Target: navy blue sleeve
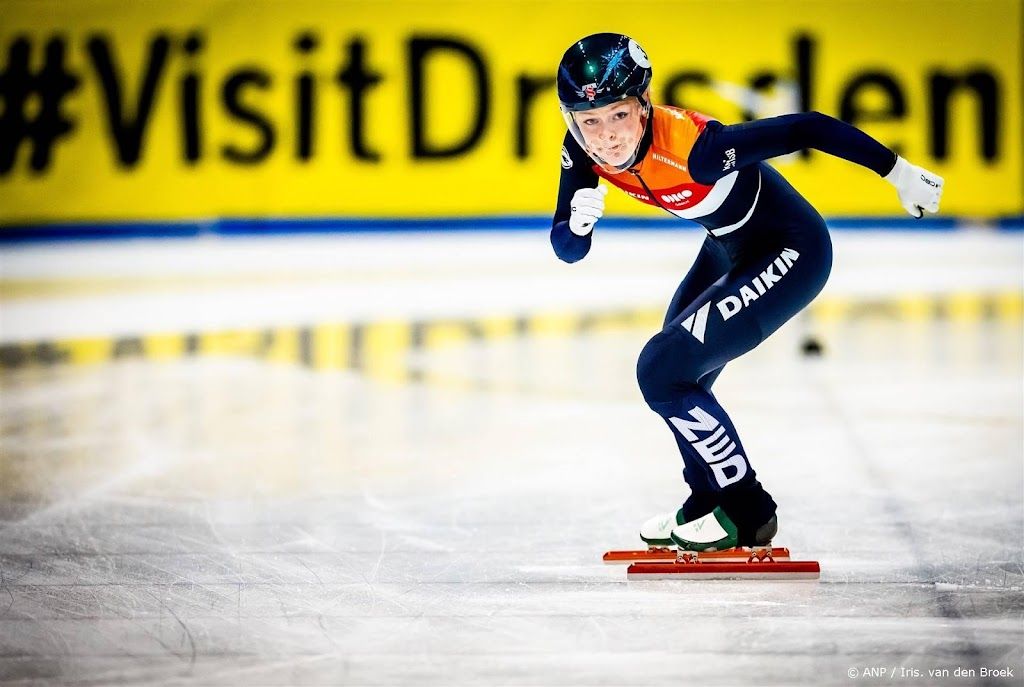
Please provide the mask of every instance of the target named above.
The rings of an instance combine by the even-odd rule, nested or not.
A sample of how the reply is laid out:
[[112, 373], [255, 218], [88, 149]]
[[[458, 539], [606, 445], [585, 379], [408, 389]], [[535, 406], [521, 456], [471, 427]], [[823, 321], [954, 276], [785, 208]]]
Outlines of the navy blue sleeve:
[[694, 144], [689, 156], [689, 169], [692, 177], [700, 183], [710, 184], [738, 169], [765, 160], [804, 149], [813, 148], [869, 168], [883, 177], [891, 171], [896, 161], [895, 153], [865, 133], [846, 123], [818, 112], [807, 112], [779, 116], [746, 123], [726, 126], [716, 121], [709, 122]]
[[577, 190], [586, 187], [596, 187], [599, 178], [592, 168], [593, 163], [567, 131], [562, 148], [562, 167], [557, 202], [550, 235], [551, 244], [557, 256], [562, 260], [571, 263], [584, 258], [591, 248], [593, 232], [583, 237], [575, 235], [569, 228], [568, 222], [571, 212], [571, 200]]

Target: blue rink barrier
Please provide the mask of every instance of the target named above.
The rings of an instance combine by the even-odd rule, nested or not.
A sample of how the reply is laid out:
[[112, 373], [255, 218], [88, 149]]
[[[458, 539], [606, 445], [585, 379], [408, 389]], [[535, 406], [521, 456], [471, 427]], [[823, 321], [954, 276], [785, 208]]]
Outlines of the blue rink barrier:
[[[431, 232], [544, 231], [550, 229], [550, 216], [498, 216], [494, 217], [420, 218], [233, 218], [168, 222], [136, 222], [70, 223], [0, 226], [0, 245], [61, 241], [120, 240], [147, 238], [187, 238], [212, 235], [249, 237], [296, 234], [329, 234]], [[828, 227], [837, 230], [882, 230], [924, 232], [946, 232], [982, 226], [997, 231], [1024, 231], [1024, 215], [987, 220], [952, 217], [931, 217], [918, 219], [904, 217], [836, 217], [827, 220]], [[699, 230], [697, 223], [666, 218], [642, 218], [625, 217], [602, 219], [601, 231], [643, 230], [648, 231]]]

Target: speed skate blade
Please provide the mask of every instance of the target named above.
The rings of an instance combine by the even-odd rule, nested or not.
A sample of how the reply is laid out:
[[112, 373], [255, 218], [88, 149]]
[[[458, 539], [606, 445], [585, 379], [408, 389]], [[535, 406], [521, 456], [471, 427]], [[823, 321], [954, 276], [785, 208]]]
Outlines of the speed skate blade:
[[636, 562], [652, 562], [656, 561], [675, 562], [678, 553], [673, 549], [665, 547], [659, 547], [642, 550], [616, 550], [608, 551], [602, 555], [604, 564], [624, 564]]
[[815, 580], [820, 578], [820, 564], [816, 561], [775, 561], [729, 563], [725, 562], [701, 562], [669, 563], [647, 562], [631, 564], [627, 570], [627, 580], [641, 580], [690, 579], [717, 580], [768, 579], [777, 580]]
[[[788, 548], [779, 547], [767, 548], [759, 548], [741, 547], [722, 551], [702, 552], [684, 554], [703, 562], [730, 563], [746, 563], [753, 556], [761, 560], [767, 556], [776, 561], [790, 561], [790, 553]], [[608, 551], [603, 556], [603, 563], [608, 564], [625, 564], [645, 562], [670, 563], [676, 562], [680, 554], [675, 549], [665, 548], [653, 548], [645, 550]]]

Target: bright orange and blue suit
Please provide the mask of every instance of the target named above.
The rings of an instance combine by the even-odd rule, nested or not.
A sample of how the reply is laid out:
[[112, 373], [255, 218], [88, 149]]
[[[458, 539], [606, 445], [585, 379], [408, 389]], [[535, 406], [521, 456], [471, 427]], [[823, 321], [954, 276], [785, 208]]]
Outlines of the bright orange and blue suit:
[[655, 106], [634, 167], [614, 175], [597, 166], [568, 133], [562, 151], [562, 175], [550, 239], [558, 257], [570, 263], [583, 258], [591, 249], [593, 233], [580, 237], [568, 230], [571, 199], [577, 189], [596, 186], [601, 178], [638, 200], [702, 225], [708, 233], [694, 263], [671, 299], [662, 330], [649, 341], [639, 356], [637, 378], [647, 404], [666, 421], [679, 446], [691, 495], [683, 505], [684, 517], [689, 522], [720, 506], [738, 526], [740, 545], [753, 545], [755, 530], [775, 515], [776, 503], [758, 480], [730, 418], [710, 390], [726, 363], [753, 349], [812, 301], [824, 286], [831, 268], [832, 248], [825, 222], [813, 207], [764, 160], [810, 147], [853, 161], [884, 177], [895, 165], [896, 154], [856, 128], [816, 112], [795, 114], [728, 126], [690, 110]]

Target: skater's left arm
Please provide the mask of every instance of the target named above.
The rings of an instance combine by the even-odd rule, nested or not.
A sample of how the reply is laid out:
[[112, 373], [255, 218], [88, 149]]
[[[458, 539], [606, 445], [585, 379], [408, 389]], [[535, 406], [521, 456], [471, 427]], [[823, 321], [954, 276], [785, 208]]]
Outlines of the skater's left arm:
[[805, 149], [815, 149], [851, 161], [874, 171], [896, 187], [902, 204], [911, 215], [919, 218], [925, 210], [937, 212], [942, 191], [943, 179], [937, 175], [912, 165], [866, 133], [844, 122], [818, 112], [808, 112], [785, 115], [728, 126], [716, 121], [709, 121], [689, 154], [689, 168], [692, 178], [701, 183], [710, 184], [737, 169], [775, 157]]

